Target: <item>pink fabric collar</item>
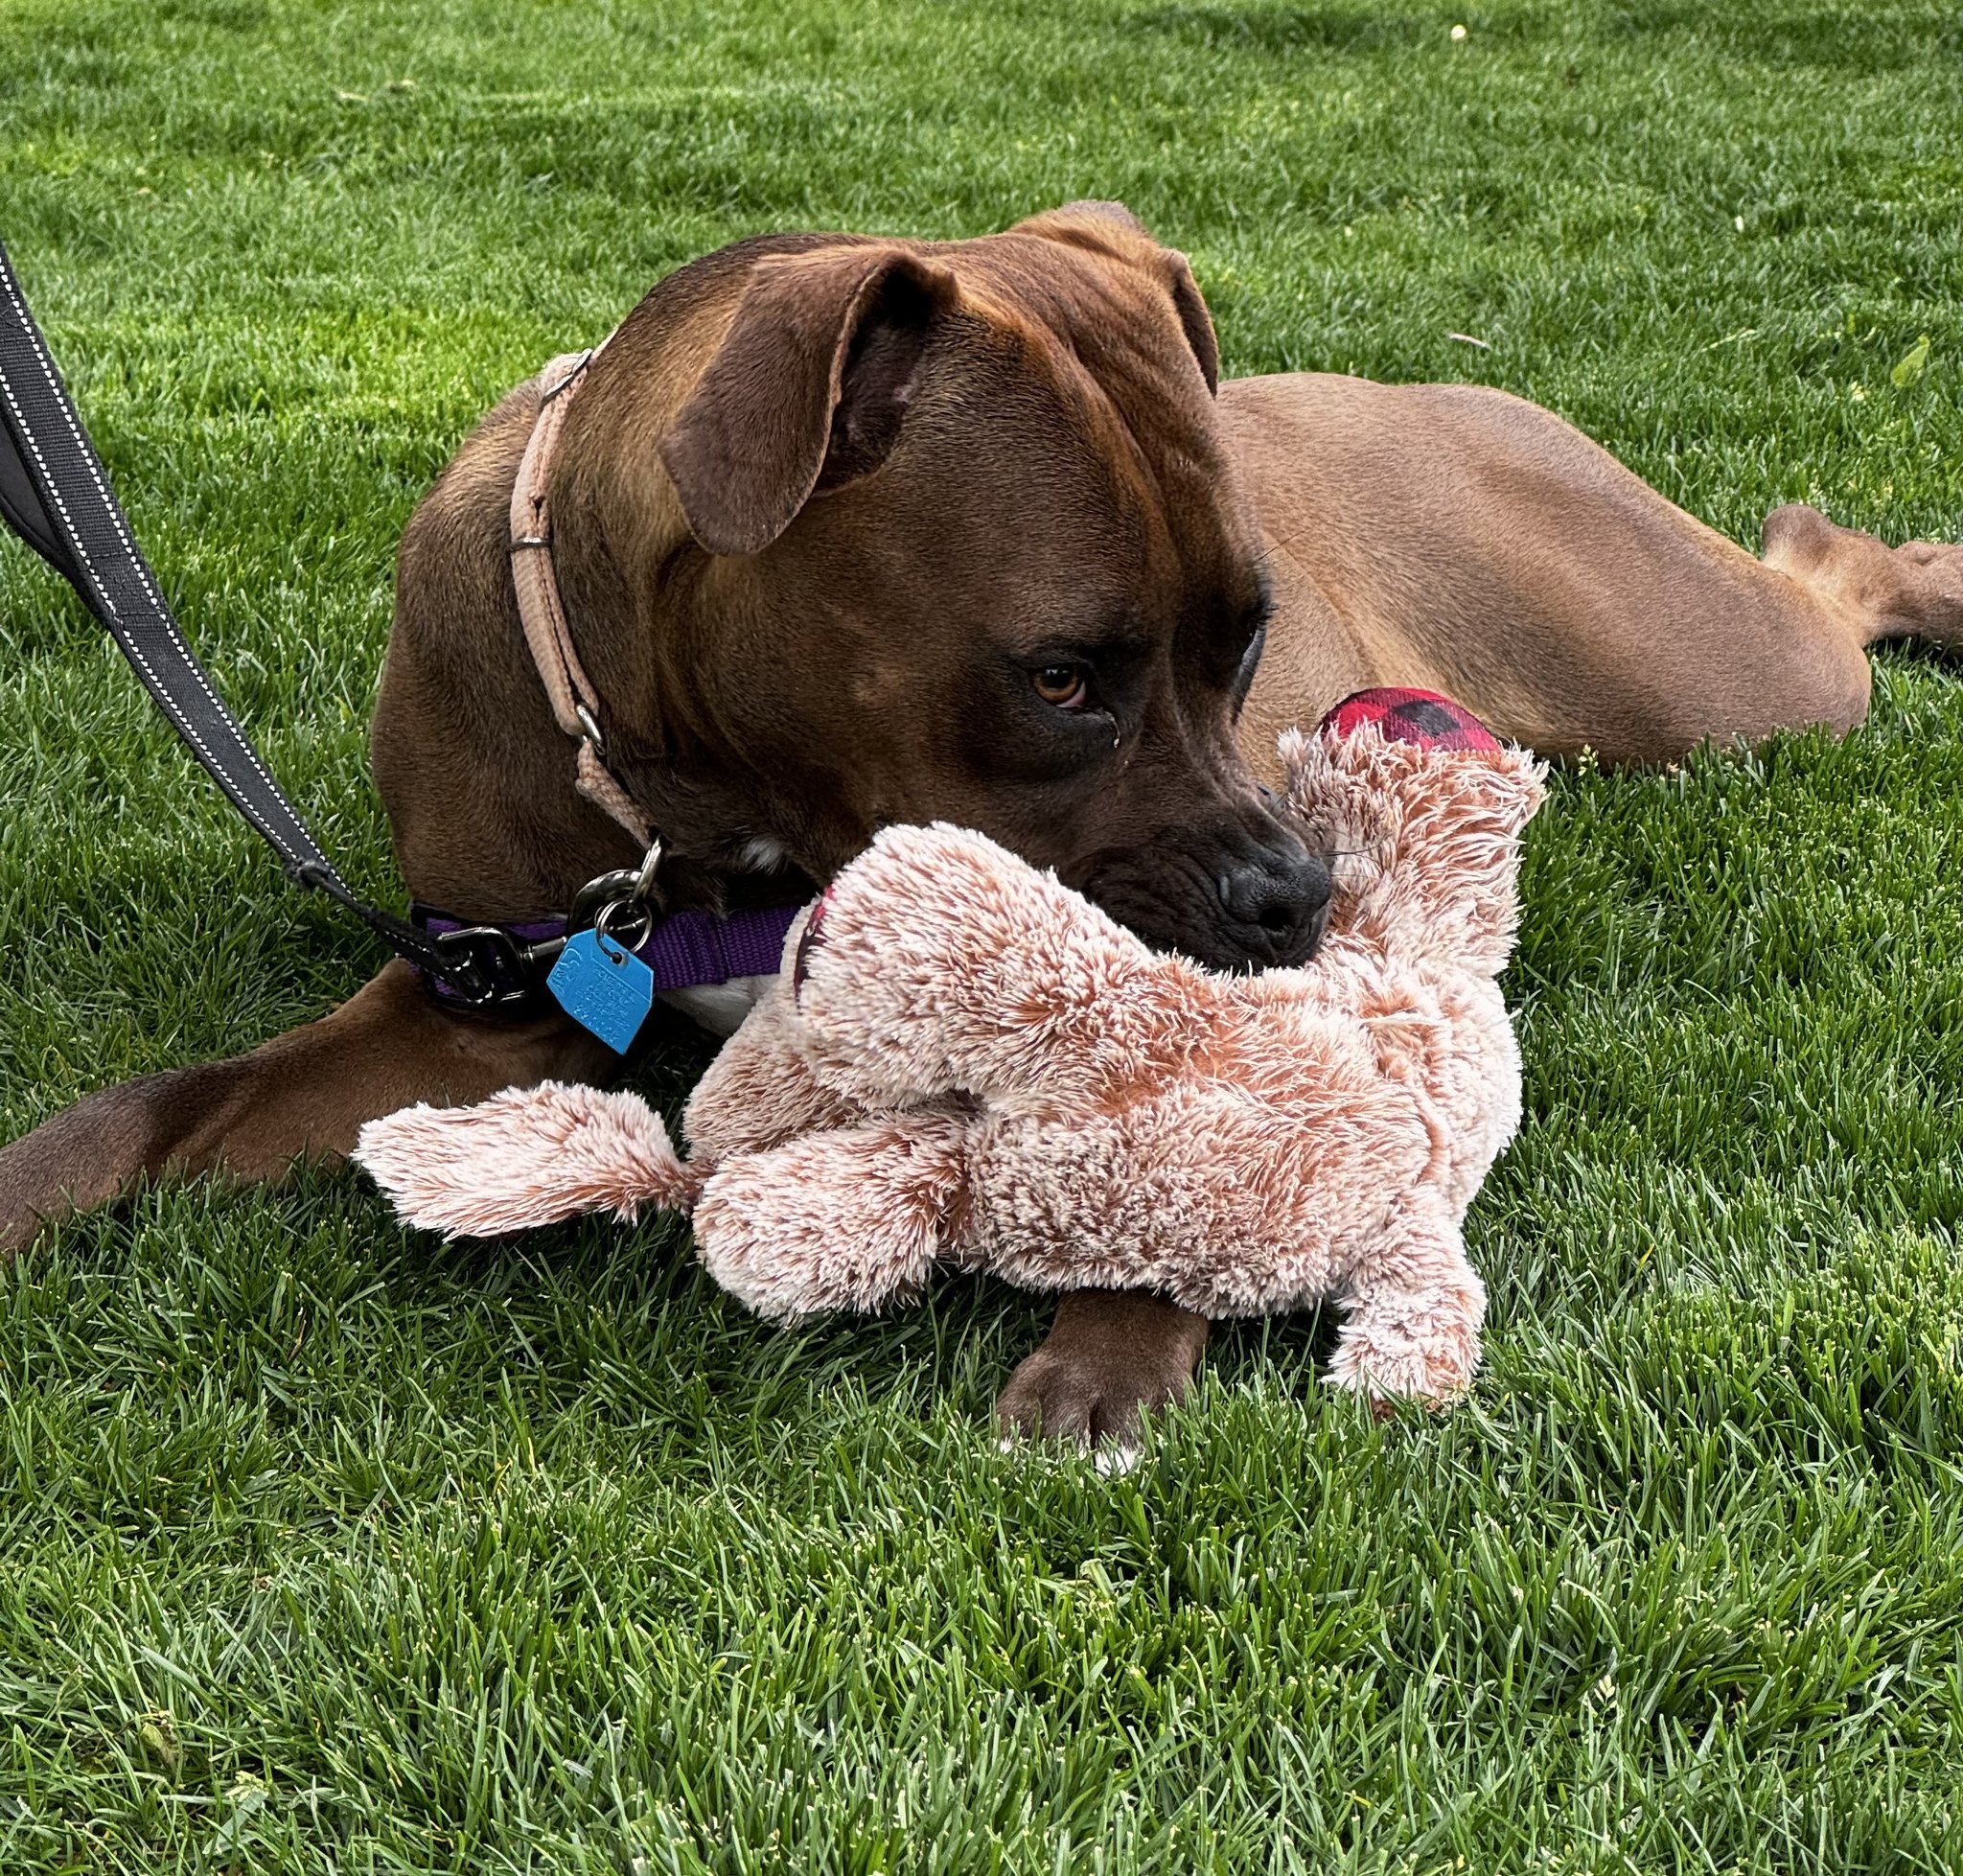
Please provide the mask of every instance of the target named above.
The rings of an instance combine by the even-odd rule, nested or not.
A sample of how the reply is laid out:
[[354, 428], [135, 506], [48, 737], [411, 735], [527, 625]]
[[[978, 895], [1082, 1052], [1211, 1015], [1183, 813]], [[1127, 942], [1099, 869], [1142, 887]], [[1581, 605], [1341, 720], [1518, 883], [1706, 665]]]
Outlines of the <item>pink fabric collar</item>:
[[604, 345], [554, 359], [539, 376], [540, 408], [515, 480], [510, 514], [510, 557], [520, 623], [560, 730], [580, 743], [573, 784], [580, 794], [609, 814], [645, 851], [655, 840], [649, 822], [607, 763], [599, 699], [577, 656], [561, 598], [552, 557], [552, 538], [547, 488], [552, 461], [565, 419], [586, 372]]

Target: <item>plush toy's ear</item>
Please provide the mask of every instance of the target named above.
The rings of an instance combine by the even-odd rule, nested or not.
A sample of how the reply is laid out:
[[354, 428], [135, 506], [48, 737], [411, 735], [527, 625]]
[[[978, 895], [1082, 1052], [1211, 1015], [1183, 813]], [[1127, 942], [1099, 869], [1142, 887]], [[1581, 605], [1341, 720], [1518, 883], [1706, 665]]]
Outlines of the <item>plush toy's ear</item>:
[[605, 1208], [632, 1221], [643, 1205], [684, 1208], [693, 1202], [697, 1181], [677, 1156], [662, 1120], [638, 1096], [547, 1080], [530, 1088], [511, 1088], [475, 1106], [443, 1109], [418, 1104], [364, 1125], [353, 1155], [389, 1196], [404, 1223], [451, 1236], [499, 1236]]

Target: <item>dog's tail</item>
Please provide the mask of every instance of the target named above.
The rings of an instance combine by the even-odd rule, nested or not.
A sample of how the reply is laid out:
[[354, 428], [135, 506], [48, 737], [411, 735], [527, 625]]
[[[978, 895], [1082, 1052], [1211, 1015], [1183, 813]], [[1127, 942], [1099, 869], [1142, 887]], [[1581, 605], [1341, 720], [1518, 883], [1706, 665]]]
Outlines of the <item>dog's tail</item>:
[[513, 1087], [474, 1106], [443, 1109], [421, 1103], [365, 1124], [352, 1155], [388, 1194], [404, 1223], [452, 1236], [497, 1237], [604, 1209], [632, 1221], [643, 1206], [687, 1209], [693, 1204], [701, 1180], [677, 1155], [663, 1121], [638, 1096], [547, 1080], [531, 1087]]

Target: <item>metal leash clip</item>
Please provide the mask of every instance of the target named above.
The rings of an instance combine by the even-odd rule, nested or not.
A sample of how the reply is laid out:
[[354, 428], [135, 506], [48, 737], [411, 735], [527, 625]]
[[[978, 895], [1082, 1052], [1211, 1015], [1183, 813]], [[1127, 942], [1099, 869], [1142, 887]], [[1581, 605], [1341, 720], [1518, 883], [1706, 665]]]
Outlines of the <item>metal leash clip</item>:
[[430, 937], [429, 941], [445, 960], [443, 979], [453, 998], [469, 1007], [481, 1008], [525, 1003], [535, 996], [548, 967], [557, 960], [573, 935], [589, 928], [621, 950], [635, 952], [651, 936], [658, 915], [653, 901], [655, 879], [664, 852], [658, 838], [652, 843], [638, 869], [617, 869], [589, 881], [574, 897], [564, 935], [524, 941], [499, 926], [471, 926]]
[[526, 943], [499, 926], [481, 925], [430, 935], [428, 940], [444, 961], [437, 972], [449, 994], [467, 1007], [479, 1009], [528, 1003], [537, 992], [541, 966], [564, 944], [561, 938]]

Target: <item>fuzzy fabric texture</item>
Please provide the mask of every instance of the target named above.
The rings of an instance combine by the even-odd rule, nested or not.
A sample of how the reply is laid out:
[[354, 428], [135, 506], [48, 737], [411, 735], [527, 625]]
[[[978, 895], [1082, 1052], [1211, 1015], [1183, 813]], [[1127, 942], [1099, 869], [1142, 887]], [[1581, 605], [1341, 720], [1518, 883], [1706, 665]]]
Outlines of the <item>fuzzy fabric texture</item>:
[[723, 1285], [767, 1317], [879, 1308], [917, 1292], [939, 1263], [986, 1269], [1029, 1288], [1151, 1288], [1211, 1317], [1265, 1313], [1333, 1298], [1345, 1314], [1329, 1378], [1377, 1395], [1448, 1399], [1476, 1368], [1486, 1292], [1465, 1255], [1461, 1226], [1470, 1197], [1519, 1121], [1521, 1065], [1497, 980], [1514, 940], [1520, 833], [1540, 801], [1543, 771], [1524, 753], [1455, 731], [1444, 748], [1399, 739], [1390, 716], [1283, 742], [1293, 806], [1338, 857], [1330, 933], [1310, 965], [1236, 977], [1154, 953], [1084, 898], [977, 834], [945, 825], [886, 829], [789, 934], [783, 973], [696, 1089], [683, 1120], [692, 1160], [678, 1161], [660, 1121], [636, 1097], [546, 1084], [464, 1110], [413, 1109], [364, 1128], [357, 1156], [393, 1194], [405, 1220], [452, 1232], [505, 1231], [595, 1208], [692, 1204], [699, 1254]]
[[690, 1208], [699, 1194], [700, 1173], [680, 1160], [661, 1119], [637, 1095], [548, 1080], [532, 1087], [508, 1089], [476, 1105], [450, 1109], [418, 1104], [363, 1125], [353, 1156], [390, 1196], [403, 1221], [450, 1237], [496, 1237], [605, 1209], [631, 1222], [643, 1208]]

